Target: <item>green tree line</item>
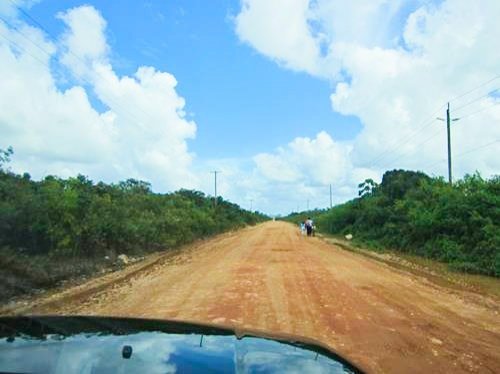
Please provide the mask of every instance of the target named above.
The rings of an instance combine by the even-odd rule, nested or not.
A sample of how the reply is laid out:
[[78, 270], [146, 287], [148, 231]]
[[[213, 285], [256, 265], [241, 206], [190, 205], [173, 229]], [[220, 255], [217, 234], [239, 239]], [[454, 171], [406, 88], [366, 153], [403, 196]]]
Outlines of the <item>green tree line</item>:
[[[427, 257], [449, 264], [452, 269], [500, 277], [500, 175], [485, 180], [478, 174], [468, 175], [451, 185], [440, 178], [432, 178], [421, 172], [394, 170], [385, 173], [380, 184], [376, 184], [373, 180], [367, 180], [359, 185], [359, 197], [325, 211], [309, 212], [315, 219], [319, 230], [326, 233], [343, 235], [351, 233], [358, 242], [373, 248], [388, 248], [405, 253]], [[288, 216], [288, 220], [298, 221], [303, 215]]]
[[49, 176], [40, 181], [33, 181], [27, 173], [21, 175], [8, 171], [3, 167], [13, 152], [0, 150], [0, 269], [0, 283], [10, 283], [10, 290], [3, 290], [4, 296], [21, 293], [32, 287], [45, 287], [73, 275], [92, 273], [105, 256], [113, 258], [118, 254], [136, 255], [177, 247], [195, 240], [248, 225], [253, 225], [268, 218], [262, 214], [247, 211], [219, 197], [215, 208], [213, 199], [198, 191], [184, 190], [166, 194], [154, 193], [147, 182], [131, 179], [114, 184], [95, 183], [83, 175], [66, 179]]

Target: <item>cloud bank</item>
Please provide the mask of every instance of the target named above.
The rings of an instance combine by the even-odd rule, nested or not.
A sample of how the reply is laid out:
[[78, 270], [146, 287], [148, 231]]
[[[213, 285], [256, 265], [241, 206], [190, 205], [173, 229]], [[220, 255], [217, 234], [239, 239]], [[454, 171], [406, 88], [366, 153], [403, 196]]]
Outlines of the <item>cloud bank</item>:
[[[478, 170], [486, 177], [500, 172], [500, 131], [500, 79], [498, 42], [500, 2], [493, 0], [396, 1], [378, 0], [355, 1], [321, 0], [242, 0], [240, 9], [234, 18], [234, 30], [241, 41], [285, 69], [304, 73], [331, 85], [331, 108], [338, 113], [357, 116], [363, 124], [363, 130], [351, 141], [338, 141], [327, 128], [312, 137], [299, 137], [250, 159], [198, 160], [189, 148], [188, 141], [195, 138], [197, 125], [185, 115], [185, 99], [178, 94], [176, 77], [150, 66], [139, 66], [132, 75], [119, 75], [111, 60], [112, 48], [108, 41], [106, 20], [93, 6], [81, 6], [59, 13], [56, 18], [65, 25], [64, 33], [55, 37], [24, 21], [9, 1], [0, 4], [0, 64], [0, 116], [1, 148], [11, 144], [15, 150], [12, 166], [15, 171], [29, 171], [35, 177], [51, 174], [67, 176], [83, 173], [97, 180], [113, 181], [131, 177], [151, 181], [156, 191], [167, 191], [183, 187], [212, 191], [209, 170], [220, 169], [219, 191], [223, 196], [245, 206], [276, 214], [309, 207], [326, 207], [329, 203], [329, 184], [333, 185], [335, 203], [355, 197], [357, 184], [365, 178], [379, 179], [385, 170], [395, 168], [420, 169], [430, 174], [446, 175], [446, 132], [444, 124], [434, 119], [445, 115], [444, 103], [450, 101], [453, 116], [461, 119], [453, 123], [452, 136], [455, 177]], [[27, 8], [37, 1], [25, 1], [18, 3]]]
[[[187, 140], [195, 137], [197, 124], [187, 119], [184, 111], [185, 101], [176, 91], [177, 82], [174, 76], [147, 66], [140, 66], [132, 76], [119, 76], [114, 70], [109, 57], [111, 50], [106, 38], [106, 23], [99, 11], [91, 6], [79, 6], [56, 15], [67, 27], [57, 41], [39, 29], [22, 22], [11, 8], [3, 10], [3, 17], [9, 17], [10, 21], [0, 23], [0, 79], [3, 87], [0, 91], [0, 128], [3, 143], [14, 147], [16, 154], [13, 160], [13, 169], [22, 171], [28, 170], [38, 177], [48, 174], [67, 176], [83, 173], [95, 178], [110, 181], [132, 177], [151, 181], [160, 191], [195, 186], [199, 183], [191, 168], [194, 156], [188, 149]], [[91, 96], [98, 101], [103, 110], [97, 110]]]
[[[446, 175], [446, 128], [436, 117], [445, 117], [445, 103], [451, 100], [452, 116], [462, 118], [453, 124], [452, 141], [454, 160], [454, 175], [458, 177], [477, 170], [486, 176], [500, 173], [500, 160], [492, 155], [500, 153], [500, 128], [500, 99], [496, 89], [500, 88], [500, 49], [496, 48], [500, 27], [495, 15], [500, 14], [500, 2], [493, 0], [471, 2], [466, 0], [424, 1], [366, 1], [308, 0], [286, 1], [242, 0], [240, 12], [235, 16], [235, 31], [240, 40], [284, 68], [309, 74], [332, 83], [331, 105], [333, 110], [342, 114], [358, 116], [364, 128], [351, 142], [337, 141], [324, 130], [314, 139], [298, 138], [272, 152], [256, 155], [255, 160], [258, 173], [272, 185], [298, 183], [292, 189], [302, 192], [302, 198], [289, 194], [288, 209], [294, 209], [295, 200], [316, 199], [314, 206], [326, 206], [326, 185], [332, 183], [338, 187], [336, 201], [346, 198], [341, 191], [355, 192], [355, 186], [366, 177], [375, 175], [378, 180], [384, 170], [395, 168], [419, 169], [431, 174]], [[272, 188], [268, 188], [268, 199], [272, 199]], [[300, 186], [310, 186], [308, 194]], [[466, 95], [460, 95], [477, 87]]]

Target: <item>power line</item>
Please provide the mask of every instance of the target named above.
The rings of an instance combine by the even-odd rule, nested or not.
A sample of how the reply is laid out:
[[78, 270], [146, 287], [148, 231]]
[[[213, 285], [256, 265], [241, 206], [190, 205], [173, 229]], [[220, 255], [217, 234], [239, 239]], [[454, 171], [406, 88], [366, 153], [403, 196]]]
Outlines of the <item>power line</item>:
[[395, 143], [373, 159], [369, 166], [369, 167], [377, 166], [381, 160], [384, 159], [385, 155], [393, 152], [401, 146], [407, 143], [416, 135], [430, 126], [435, 120], [434, 115], [445, 106], [441, 106], [430, 115], [426, 117], [423, 121], [419, 123], [420, 127], [409, 135], [403, 138], [398, 142]]
[[[435, 119], [429, 120], [426, 119], [421, 122], [422, 126], [410, 134], [395, 143], [373, 159], [369, 167], [375, 166], [389, 154], [393, 152], [411, 140], [422, 131], [432, 125]], [[15, 1], [10, 0], [20, 13], [41, 29], [57, 43], [56, 37], [50, 32], [38, 21], [22, 8], [15, 2]], [[452, 98], [449, 102], [453, 102], [468, 95], [473, 92], [500, 78], [500, 75], [497, 75], [492, 78], [469, 90], [459, 95]], [[52, 59], [52, 55], [37, 44], [16, 28], [11, 26], [7, 21], [0, 17], [10, 28], [17, 32], [32, 43]], [[474, 99], [454, 109], [460, 110], [499, 90], [498, 88], [480, 97]], [[3, 35], [1, 36], [10, 42], [45, 66], [50, 66], [14, 42]], [[498, 104], [498, 102], [494, 104], [464, 116], [461, 118], [467, 118]], [[85, 65], [87, 65], [86, 61], [74, 53], [70, 50], [66, 51], [79, 60]], [[394, 162], [411, 154], [414, 149], [399, 156], [390, 162]], [[417, 145], [415, 149], [431, 140], [435, 134]], [[109, 81], [108, 77], [104, 76], [100, 71], [94, 71], [105, 80]], [[152, 118], [151, 115], [138, 106], [136, 108]], [[79, 77], [91, 86], [95, 85], [83, 77]], [[443, 107], [443, 105], [429, 116], [430, 118]], [[108, 98], [106, 99], [119, 108], [120, 107]], [[216, 177], [217, 172], [215, 172], [215, 181]], [[105, 99], [107, 97], [103, 95]]]
[[46, 67], [50, 68], [50, 66], [44, 61], [40, 59], [36, 56], [33, 54], [29, 52], [23, 47], [18, 44], [4, 35], [0, 33], [0, 36], [6, 40], [10, 43], [14, 45], [25, 54], [29, 55], [29, 56], [38, 61], [38, 62]]
[[[427, 120], [432, 117], [446, 105], [442, 105], [435, 111], [429, 116], [421, 122], [423, 125], [408, 136], [395, 143], [374, 158], [368, 167], [372, 167], [378, 165], [380, 161], [384, 158], [386, 154], [393, 152], [406, 143], [419, 133], [430, 126], [434, 120], [433, 118], [429, 123]], [[500, 75], [496, 75], [488, 80], [456, 96], [449, 101], [450, 102], [457, 100], [496, 80], [500, 78]], [[460, 109], [469, 105], [481, 99], [490, 95], [499, 89], [494, 90], [487, 93], [487, 94], [473, 100], [455, 109], [456, 110]]]
[[491, 91], [490, 91], [486, 94], [472, 100], [454, 109], [455, 110], [457, 111], [463, 108], [484, 98], [489, 96], [500, 89], [500, 88], [497, 88]]
[[450, 100], [449, 101], [450, 103], [463, 97], [486, 85], [491, 82], [496, 80], [500, 78], [500, 75], [496, 75], [490, 79], [471, 89], [463, 93], [456, 96]]
[[446, 161], [446, 159], [440, 159], [439, 161], [435, 162], [434, 162], [431, 164], [429, 164], [423, 167], [422, 170], [430, 168], [432, 168], [437, 165], [441, 163]]
[[[49, 65], [44, 61], [39, 58], [30, 52], [24, 47], [22, 46], [18, 43], [4, 35], [0, 33], [0, 35], [12, 45], [16, 47], [24, 53], [30, 56], [46, 67], [50, 68], [50, 65]], [[50, 53], [46, 51], [42, 48], [38, 46], [37, 47], [51, 58], [52, 57]], [[21, 35], [25, 36], [13, 27], [12, 29], [17, 32]], [[1, 16], [0, 19], [8, 25], [10, 26]]]
[[[18, 43], [2, 34], [0, 34], [3, 38], [20, 50], [24, 53], [28, 55], [41, 64], [50, 70], [51, 66], [30, 52], [25, 48]], [[11, 29], [20, 35], [47, 55], [50, 59], [53, 57], [51, 53], [47, 51], [16, 28], [11, 25], [11, 24], [1, 17], [0, 19]], [[101, 94], [102, 97], [107, 101], [114, 107], [133, 118], [135, 121], [140, 122], [136, 116], [131, 112], [125, 109], [115, 101], [108, 96]], [[84, 77], [75, 73], [79, 78], [90, 86], [94, 84]]]
[[[12, 0], [10, 0], [11, 2], [16, 8], [19, 11], [47, 34], [53, 42], [57, 43], [57, 37], [51, 33], [38, 21], [33, 17], [26, 11], [20, 7], [17, 3]], [[116, 101], [110, 100], [109, 96], [104, 95], [101, 93], [102, 97], [116, 107], [123, 111], [128, 112], [129, 115], [133, 116], [136, 121], [139, 122], [141, 121], [132, 113], [125, 110], [118, 105]], [[33, 44], [46, 53], [52, 58], [52, 55], [39, 46], [34, 41], [27, 37], [23, 34], [16, 28], [11, 25], [3, 19], [4, 22], [11, 28], [17, 32], [21, 34], [26, 38]], [[69, 49], [66, 51], [71, 55], [77, 59], [85, 66], [87, 65], [87, 62], [82, 58]], [[73, 71], [73, 72], [78, 78], [82, 80], [90, 86], [94, 88], [95, 84], [87, 79], [82, 75], [78, 74]], [[139, 106], [134, 107], [139, 110], [148, 117], [152, 120], [155, 120], [151, 115]], [[101, 72], [96, 70], [95, 73], [99, 76], [105, 81], [110, 82], [108, 77], [104, 76]]]
[[[414, 149], [401, 155], [394, 159], [390, 162], [384, 164], [387, 165], [393, 163], [399, 160], [404, 157], [406, 157], [411, 154], [417, 149], [421, 146], [425, 144], [433, 138], [437, 133], [436, 131], [433, 135], [417, 145]], [[451, 121], [456, 121], [459, 119], [464, 119], [474, 115], [492, 107], [496, 105], [500, 104], [500, 101], [498, 101], [493, 104], [461, 117], [452, 119], [448, 118]], [[450, 135], [448, 132], [448, 153], [449, 171], [448, 169], [449, 177], [450, 182], [451, 180], [451, 151], [449, 141], [450, 143]], [[458, 108], [462, 108], [472, 103], [477, 101], [481, 98], [488, 96], [499, 89], [494, 89], [496, 90], [491, 91], [487, 94], [473, 100], [468, 103], [463, 105]], [[457, 155], [452, 157], [460, 157], [461, 154]], [[447, 116], [450, 113], [447, 111]], [[496, 142], [491, 143], [492, 144]]]
[[[486, 148], [496, 143], [500, 142], [500, 139], [498, 139], [468, 150], [464, 152], [457, 154], [453, 155], [454, 159], [459, 158], [484, 148]], [[423, 169], [433, 168], [435, 166], [446, 161], [446, 159], [440, 159], [440, 160], [424, 166]]]
[[402, 158], [404, 158], [412, 154], [413, 153], [422, 146], [427, 143], [431, 140], [435, 138], [435, 137], [440, 131], [439, 127], [431, 136], [427, 138], [423, 141], [419, 143], [412, 149], [398, 156], [390, 161], [383, 164], [389, 166], [389, 165], [394, 163]]
[[24, 10], [16, 2], [12, 0], [9, 1], [16, 7], [16, 9], [19, 11], [28, 18], [40, 28], [47, 34], [51, 36], [55, 39], [51, 33], [42, 25], [36, 20], [32, 17]]
[[[52, 58], [52, 54], [49, 52], [48, 52], [43, 48], [36, 43], [34, 42], [22, 32], [11, 24], [4, 18], [1, 16], [0, 15], [0, 20], [1, 20], [11, 29], [15, 31], [19, 34], [25, 39], [27, 40], [34, 45], [40, 50], [51, 58]], [[16, 43], [12, 41], [10, 41], [13, 43]]]
[[461, 157], [465, 155], [469, 154], [481, 149], [486, 148], [496, 143], [500, 142], [500, 139], [497, 139], [493, 141], [482, 145], [474, 148], [467, 151], [454, 156], [456, 158]]
[[[426, 122], [424, 121], [423, 126], [418, 129], [412, 133], [408, 136], [395, 143], [373, 159], [369, 166], [370, 167], [380, 165], [380, 161], [383, 160], [388, 153], [392, 153], [403, 145], [407, 143], [419, 133], [430, 126], [434, 121], [434, 119]], [[500, 78], [500, 75], [497, 75], [484, 82], [477, 86], [461, 94], [454, 97], [450, 102], [466, 96], [467, 95], [488, 84]], [[468, 106], [469, 105], [480, 100], [481, 99], [489, 96], [493, 93], [499, 90], [499, 87], [486, 94], [472, 100], [454, 109], [458, 110]], [[406, 156], [411, 153], [411, 151], [402, 155], [391, 161], [392, 163]], [[440, 110], [445, 106], [443, 105], [430, 115], [428, 118], [433, 116]], [[483, 107], [483, 109], [460, 118], [465, 118], [477, 113], [481, 111], [487, 109]], [[432, 137], [427, 139], [422, 143], [419, 144], [424, 144], [432, 138]], [[386, 161], [385, 165], [389, 164]]]
[[[449, 183], [452, 183], [452, 167], [451, 162], [452, 158], [451, 149], [451, 131], [450, 127], [451, 123], [458, 120], [458, 118], [451, 118], [450, 115], [449, 103], [446, 111], [447, 137], [447, 141], [448, 163], [448, 177]], [[423, 141], [418, 144], [412, 149], [408, 152], [402, 154], [397, 157], [390, 162], [391, 164], [411, 154], [416, 150], [419, 149], [425, 144], [432, 140], [440, 131], [438, 128], [437, 131]], [[441, 118], [436, 118], [443, 121], [445, 120]]]
[[476, 111], [465, 115], [460, 117], [462, 119], [464, 119], [470, 117], [479, 113], [490, 108], [499, 104], [500, 104], [500, 101], [496, 101], [491, 105], [484, 107]]

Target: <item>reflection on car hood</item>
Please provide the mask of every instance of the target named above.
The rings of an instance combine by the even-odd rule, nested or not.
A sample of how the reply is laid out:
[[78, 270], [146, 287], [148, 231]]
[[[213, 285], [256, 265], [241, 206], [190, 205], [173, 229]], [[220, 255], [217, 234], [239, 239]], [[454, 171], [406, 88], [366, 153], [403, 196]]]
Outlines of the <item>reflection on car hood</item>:
[[333, 352], [312, 342], [301, 342], [289, 337], [272, 338], [255, 332], [236, 332], [228, 328], [180, 322], [158, 320], [78, 316], [74, 317], [0, 317], [0, 372], [19, 373], [196, 373], [273, 373], [277, 372], [298, 373], [357, 373], [362, 371]]

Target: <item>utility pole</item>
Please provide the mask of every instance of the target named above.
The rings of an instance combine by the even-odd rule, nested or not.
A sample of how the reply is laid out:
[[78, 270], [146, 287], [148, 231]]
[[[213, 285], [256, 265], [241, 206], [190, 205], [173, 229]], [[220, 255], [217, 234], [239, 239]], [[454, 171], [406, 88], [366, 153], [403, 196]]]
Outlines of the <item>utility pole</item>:
[[[450, 125], [452, 121], [458, 121], [459, 119], [460, 118], [455, 118], [451, 119], [450, 116], [450, 106], [448, 101], [447, 106], [446, 116], [447, 132], [447, 142], [448, 164], [448, 178], [449, 184], [452, 184], [452, 169], [451, 148], [451, 130]], [[439, 120], [444, 121], [444, 119], [440, 118], [436, 118]]]
[[330, 193], [330, 210], [332, 207], [332, 184], [330, 184], [329, 187], [330, 187], [329, 191]]
[[214, 209], [216, 208], [217, 204], [217, 174], [221, 172], [219, 171], [215, 170], [210, 172], [214, 174]]
[[449, 183], [452, 184], [452, 171], [451, 150], [451, 144], [450, 123], [450, 110], [449, 103], [448, 101], [447, 109], [446, 114], [447, 112], [447, 119], [446, 117], [447, 127], [447, 142], [448, 148], [447, 146], [448, 154], [448, 175]]
[[253, 209], [252, 211], [253, 205], [253, 199], [250, 199], [250, 210], [252, 213]]

